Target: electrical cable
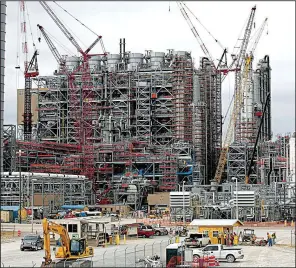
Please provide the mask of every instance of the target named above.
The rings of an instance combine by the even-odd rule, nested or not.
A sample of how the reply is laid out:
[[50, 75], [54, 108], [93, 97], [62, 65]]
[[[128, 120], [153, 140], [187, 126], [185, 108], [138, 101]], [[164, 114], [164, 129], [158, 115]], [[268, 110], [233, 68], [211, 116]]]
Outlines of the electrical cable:
[[96, 33], [91, 29], [87, 26], [74, 16], [71, 14], [57, 3], [55, 2], [57, 1], [52, 1], [63, 10], [69, 15], [73, 18], [83, 26], [95, 35], [98, 36], [100, 36]]
[[215, 41], [224, 51], [224, 49], [226, 47], [222, 46], [221, 42], [214, 37], [211, 33], [201, 22], [194, 14], [184, 2], [181, 3], [187, 8], [187, 9], [191, 14], [200, 24], [208, 33]]
[[33, 35], [30, 21], [30, 16], [29, 15], [27, 3], [25, 1], [25, 5], [27, 14], [28, 21], [29, 23], [30, 33], [32, 38], [33, 48], [36, 50], [37, 49], [35, 44]]

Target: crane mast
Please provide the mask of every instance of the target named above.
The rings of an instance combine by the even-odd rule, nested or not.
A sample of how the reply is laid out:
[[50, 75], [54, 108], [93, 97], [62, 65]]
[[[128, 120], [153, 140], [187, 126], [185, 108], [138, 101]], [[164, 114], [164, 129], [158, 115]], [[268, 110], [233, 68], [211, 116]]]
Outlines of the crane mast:
[[247, 84], [249, 71], [250, 71], [249, 66], [251, 61], [251, 57], [248, 57], [246, 60], [243, 72], [243, 77], [242, 82], [239, 87], [235, 92], [234, 105], [231, 117], [228, 126], [226, 134], [222, 147], [220, 154], [219, 160], [216, 171], [214, 180], [220, 183], [224, 169], [224, 167], [226, 163], [228, 150], [229, 150], [229, 146], [232, 140], [234, 132], [234, 128], [235, 122], [236, 122], [241, 108], [242, 108], [243, 102], [243, 97], [244, 89]]

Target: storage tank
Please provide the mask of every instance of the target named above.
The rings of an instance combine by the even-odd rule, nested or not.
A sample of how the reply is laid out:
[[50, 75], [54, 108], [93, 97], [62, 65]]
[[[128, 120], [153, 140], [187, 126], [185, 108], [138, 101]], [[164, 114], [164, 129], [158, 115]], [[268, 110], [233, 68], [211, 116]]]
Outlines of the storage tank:
[[108, 71], [116, 71], [116, 67], [119, 62], [120, 64], [120, 55], [118, 54], [109, 54], [108, 53], [107, 58]]
[[79, 65], [80, 61], [80, 57], [74, 56], [70, 56], [66, 58], [66, 62], [65, 64], [68, 71], [72, 71], [76, 69]]
[[150, 53], [151, 69], [156, 69], [162, 67], [164, 62], [165, 54], [164, 52], [152, 52]]
[[127, 191], [129, 193], [136, 193], [137, 191], [137, 186], [135, 185], [129, 185]]
[[185, 57], [186, 55], [186, 51], [177, 51], [176, 50], [175, 55]]
[[93, 55], [95, 56], [91, 56], [91, 58], [89, 60], [89, 67], [91, 71], [95, 71], [100, 70], [101, 66], [101, 64], [102, 56], [98, 55]]
[[133, 71], [137, 69], [137, 67], [142, 65], [143, 63], [143, 54], [139, 53], [132, 53], [129, 55], [128, 64], [128, 69], [129, 71]]

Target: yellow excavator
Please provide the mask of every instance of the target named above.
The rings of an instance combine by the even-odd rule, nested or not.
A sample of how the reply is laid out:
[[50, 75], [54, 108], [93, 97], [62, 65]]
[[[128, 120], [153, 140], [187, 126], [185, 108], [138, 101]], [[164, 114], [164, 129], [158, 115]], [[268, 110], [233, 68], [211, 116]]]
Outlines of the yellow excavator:
[[[70, 239], [67, 231], [65, 227], [61, 225], [51, 222], [50, 223], [45, 217], [42, 222], [43, 227], [45, 256], [43, 261], [41, 267], [55, 267], [56, 263], [61, 261], [64, 262], [72, 263], [79, 259], [89, 258], [94, 256], [94, 252], [92, 247], [87, 246], [87, 242], [85, 238], [75, 239]], [[50, 232], [57, 234], [60, 236], [61, 245], [56, 248], [55, 255], [56, 260], [52, 260], [51, 256], [50, 239]]]

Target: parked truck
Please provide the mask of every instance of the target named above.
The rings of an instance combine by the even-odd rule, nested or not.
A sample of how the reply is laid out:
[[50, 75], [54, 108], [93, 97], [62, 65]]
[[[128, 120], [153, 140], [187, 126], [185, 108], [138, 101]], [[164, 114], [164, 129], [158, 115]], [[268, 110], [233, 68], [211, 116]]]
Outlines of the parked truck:
[[189, 233], [188, 236], [190, 237], [185, 238], [184, 243], [185, 241], [185, 246], [190, 247], [202, 247], [211, 244], [211, 240], [210, 239], [206, 234], [194, 232], [195, 233]]
[[204, 249], [197, 248], [199, 249], [193, 249], [193, 257], [198, 257], [196, 258], [202, 257], [208, 255], [214, 255], [218, 261], [226, 261], [230, 263], [234, 262], [238, 259], [242, 259], [244, 258], [244, 254], [242, 248], [234, 247], [224, 247], [223, 245], [219, 244], [212, 244], [214, 245], [209, 245], [203, 248]]

